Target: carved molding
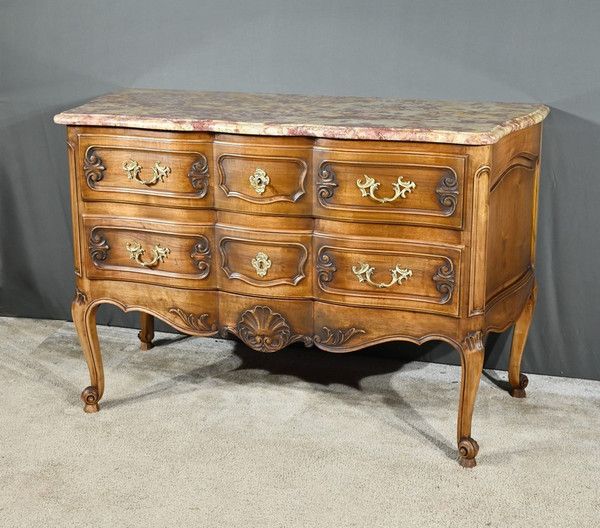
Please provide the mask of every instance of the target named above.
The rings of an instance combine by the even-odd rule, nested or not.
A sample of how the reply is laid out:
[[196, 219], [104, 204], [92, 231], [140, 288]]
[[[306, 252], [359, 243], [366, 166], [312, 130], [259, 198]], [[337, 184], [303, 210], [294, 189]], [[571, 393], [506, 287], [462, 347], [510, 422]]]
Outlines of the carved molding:
[[205, 313], [198, 315], [186, 312], [178, 308], [173, 307], [168, 310], [169, 312], [174, 314], [181, 318], [185, 325], [198, 332], [203, 332], [216, 333], [218, 328], [216, 324], [210, 325], [207, 321], [209, 314]]
[[453, 260], [448, 259], [445, 264], [444, 264], [438, 268], [435, 275], [433, 276], [433, 280], [436, 284], [436, 288], [443, 296], [440, 302], [443, 304], [450, 302], [455, 286], [455, 272]]
[[479, 352], [483, 353], [484, 349], [483, 340], [483, 334], [479, 329], [477, 331], [467, 334], [463, 341], [463, 345], [467, 350], [475, 352]]
[[88, 249], [93, 262], [97, 265], [98, 261], [104, 261], [110, 248], [110, 247], [99, 228], [93, 228], [90, 233], [88, 241]]
[[269, 353], [278, 351], [292, 343], [300, 341], [307, 347], [319, 344], [333, 347], [343, 345], [354, 336], [367, 333], [364, 329], [352, 327], [352, 328], [332, 330], [323, 325], [321, 334], [310, 336], [292, 333], [291, 329], [284, 316], [265, 306], [257, 306], [243, 312], [236, 326], [227, 326], [222, 328], [220, 333], [224, 337], [228, 334], [233, 334], [242, 340], [246, 345], [255, 350]]
[[[474, 173], [474, 201], [472, 211], [472, 248], [487, 247], [488, 214], [489, 200], [489, 180], [491, 173], [491, 168], [487, 165], [480, 165]], [[469, 275], [469, 316], [484, 314], [486, 293], [486, 274], [481, 272], [485, 269], [486, 256], [484, 252], [471, 251], [470, 260], [471, 273]]]
[[103, 179], [105, 167], [101, 158], [97, 154], [93, 147], [89, 147], [86, 151], [84, 157], [84, 173], [88, 186], [93, 189], [97, 186], [95, 184]]
[[285, 318], [280, 314], [273, 311], [268, 306], [257, 306], [252, 309], [247, 310], [243, 313], [235, 327], [229, 326], [221, 328], [221, 335], [224, 337], [229, 333], [234, 335], [241, 339], [247, 346], [257, 351], [269, 353], [277, 351], [292, 343], [302, 341], [306, 346], [310, 346], [314, 343], [312, 337], [296, 334], [292, 334], [291, 330]]
[[192, 165], [187, 175], [192, 185], [198, 192], [199, 197], [202, 198], [206, 195], [208, 189], [209, 173], [208, 158], [203, 154], [198, 153], [198, 158]]
[[211, 259], [210, 244], [209, 239], [205, 236], [201, 235], [198, 240], [199, 240], [193, 247], [190, 254], [196, 268], [200, 273], [198, 278], [204, 278], [208, 276], [210, 272]]
[[327, 252], [324, 248], [320, 248], [318, 252], [317, 259], [316, 267], [317, 271], [317, 279], [320, 286], [322, 286], [322, 283], [331, 282], [335, 273], [337, 269], [331, 256]]
[[331, 164], [324, 162], [320, 166], [316, 176], [316, 190], [319, 201], [322, 205], [326, 205], [328, 199], [332, 197], [335, 189], [338, 185], [335, 179], [335, 173]]
[[85, 293], [80, 289], [76, 287], [76, 292], [74, 300], [76, 304], [81, 305], [85, 304], [87, 301], [87, 297]]
[[447, 216], [453, 215], [457, 207], [459, 193], [458, 176], [454, 170], [448, 169], [449, 173], [442, 177], [435, 192], [438, 196], [438, 200], [443, 208], [443, 213]]
[[532, 172], [535, 168], [539, 157], [529, 152], [520, 152], [512, 158], [509, 161], [507, 165], [502, 172], [491, 184], [489, 193], [492, 193], [503, 179], [513, 170], [517, 168], [522, 168]]
[[363, 329], [359, 329], [354, 327], [343, 330], [342, 329], [332, 330], [325, 326], [323, 328], [323, 336], [318, 334], [314, 336], [314, 342], [320, 344], [334, 346], [339, 346], [345, 343], [355, 335], [360, 334], [364, 334], [367, 332]]

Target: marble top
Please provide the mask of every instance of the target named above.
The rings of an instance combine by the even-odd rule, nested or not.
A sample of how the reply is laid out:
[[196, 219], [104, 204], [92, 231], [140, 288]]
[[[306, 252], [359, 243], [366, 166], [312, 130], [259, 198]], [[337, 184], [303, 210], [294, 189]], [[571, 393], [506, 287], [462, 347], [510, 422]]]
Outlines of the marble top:
[[127, 89], [99, 97], [77, 108], [60, 113], [54, 119], [56, 123], [70, 125], [111, 126], [176, 131], [203, 131], [255, 135], [284, 136], [304, 136], [339, 139], [388, 140], [446, 143], [473, 145], [493, 144], [507, 134], [539, 123], [547, 116], [549, 108], [541, 104], [478, 102], [457, 102], [424, 100], [238, 93]]

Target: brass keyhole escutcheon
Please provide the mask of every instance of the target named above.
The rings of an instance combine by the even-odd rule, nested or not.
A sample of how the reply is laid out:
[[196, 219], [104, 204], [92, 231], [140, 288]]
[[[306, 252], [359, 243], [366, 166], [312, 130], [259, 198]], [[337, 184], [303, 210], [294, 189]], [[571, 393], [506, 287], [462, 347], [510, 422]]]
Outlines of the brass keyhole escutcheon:
[[262, 252], [258, 252], [255, 258], [252, 259], [251, 263], [253, 267], [256, 271], [257, 275], [262, 278], [266, 276], [268, 270], [272, 264], [269, 258], [266, 254]]
[[250, 176], [249, 180], [252, 187], [253, 187], [257, 194], [261, 195], [265, 192], [266, 186], [270, 183], [270, 179], [265, 170], [257, 168], [254, 173]]

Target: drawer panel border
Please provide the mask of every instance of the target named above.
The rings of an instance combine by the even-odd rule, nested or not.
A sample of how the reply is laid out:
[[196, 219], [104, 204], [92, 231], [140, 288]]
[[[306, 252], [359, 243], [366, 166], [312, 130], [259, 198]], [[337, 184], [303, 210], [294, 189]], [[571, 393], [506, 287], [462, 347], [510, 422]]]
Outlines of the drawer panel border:
[[[410, 251], [402, 251], [403, 254], [414, 256], [432, 257], [446, 262], [436, 269], [436, 271], [431, 278], [436, 285], [436, 289], [442, 296], [438, 298], [386, 292], [385, 299], [428, 304], [445, 305], [453, 303], [457, 280], [456, 272], [457, 266], [451, 257], [439, 254]], [[325, 244], [318, 247], [316, 258], [316, 281], [320, 290], [331, 295], [338, 295], [361, 298], [373, 299], [377, 295], [373, 293], [353, 291], [330, 287], [326, 284], [332, 281], [334, 275], [337, 271], [331, 252], [333, 251], [351, 253], [359, 251], [355, 248], [346, 248]], [[396, 254], [399, 253], [388, 249], [369, 249], [368, 252], [376, 254]], [[458, 299], [456, 299], [456, 313], [458, 313], [459, 307]], [[452, 248], [461, 255], [462, 251], [458, 248]], [[342, 304], [351, 304], [345, 302]]]
[[[181, 192], [165, 191], [158, 188], [143, 186], [138, 189], [132, 188], [109, 186], [99, 187], [95, 184], [103, 179], [106, 168], [102, 159], [96, 152], [103, 149], [145, 152], [158, 152], [149, 148], [130, 146], [106, 146], [91, 144], [85, 149], [83, 167], [85, 180], [90, 190], [98, 192], [135, 194], [147, 196], [151, 195], [169, 198], [203, 199], [206, 195], [209, 187], [209, 168], [207, 155], [201, 152], [161, 149], [159, 153], [178, 155], [193, 155], [197, 158], [191, 165], [187, 175], [191, 185], [197, 192]], [[84, 201], [106, 200], [99, 197], [82, 196]]]
[[[177, 233], [152, 229], [145, 229], [126, 226], [98, 225], [91, 228], [88, 238], [88, 250], [93, 267], [101, 271], [111, 271], [148, 274], [156, 276], [201, 280], [206, 279], [210, 275], [212, 258], [209, 238], [205, 235], [197, 233]], [[189, 255], [194, 267], [200, 273], [182, 273], [152, 269], [131, 267], [119, 265], [100, 265], [99, 263], [106, 259], [111, 248], [104, 235], [104, 231], [131, 232], [140, 232], [166, 236], [170, 238], [180, 238], [196, 240]], [[100, 277], [90, 276], [91, 279], [104, 280]], [[205, 226], [211, 228], [213, 226]]]
[[303, 244], [299, 242], [289, 242], [281, 243], [263, 240], [259, 243], [264, 246], [279, 247], [296, 247], [300, 249], [301, 255], [297, 265], [296, 276], [289, 278], [283, 278], [268, 280], [257, 280], [238, 272], [233, 271], [229, 265], [229, 256], [224, 246], [229, 242], [234, 242], [249, 245], [255, 245], [260, 242], [228, 236], [223, 236], [218, 240], [218, 245], [222, 260], [221, 268], [227, 276], [228, 279], [237, 279], [257, 287], [269, 287], [285, 285], [295, 286], [307, 277], [305, 269], [309, 254], [308, 248]]
[[[216, 160], [216, 164], [219, 175], [219, 186], [228, 198], [234, 197], [256, 204], [268, 204], [280, 202], [289, 202], [296, 203], [306, 192], [306, 188], [305, 184], [308, 172], [308, 164], [301, 158], [286, 156], [263, 156], [246, 154], [228, 153], [221, 153]], [[266, 161], [286, 161], [290, 163], [294, 163], [300, 167], [300, 172], [298, 180], [298, 189], [294, 194], [288, 195], [281, 195], [264, 197], [247, 195], [240, 192], [231, 190], [227, 185], [226, 172], [221, 162], [226, 158], [250, 159]]]
[[391, 163], [333, 160], [328, 159], [321, 162], [317, 171], [316, 186], [317, 194], [320, 205], [325, 208], [337, 210], [358, 210], [371, 213], [377, 206], [344, 205], [327, 203], [327, 199], [333, 196], [335, 187], [339, 185], [336, 180], [336, 174], [331, 165], [357, 165], [389, 167], [391, 165], [399, 165], [420, 167], [427, 167], [439, 169], [445, 169], [450, 173], [441, 177], [435, 192], [438, 196], [438, 201], [444, 210], [439, 211], [420, 209], [403, 208], [397, 211], [398, 214], [416, 214], [445, 217], [450, 217], [456, 212], [459, 196], [459, 177], [454, 168], [447, 166], [401, 163]]

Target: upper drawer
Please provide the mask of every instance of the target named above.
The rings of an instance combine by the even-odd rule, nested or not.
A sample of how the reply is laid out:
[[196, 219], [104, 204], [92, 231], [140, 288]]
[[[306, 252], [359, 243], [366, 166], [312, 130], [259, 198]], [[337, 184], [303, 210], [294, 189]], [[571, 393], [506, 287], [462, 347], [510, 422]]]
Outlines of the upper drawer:
[[434, 226], [462, 229], [463, 224], [464, 181], [467, 156], [429, 153], [396, 153], [359, 149], [332, 149], [316, 148], [314, 152], [315, 182], [315, 212], [317, 216], [376, 222]]
[[167, 133], [162, 137], [154, 133], [155, 138], [126, 132], [121, 135], [107, 130], [106, 134], [83, 134], [79, 136], [79, 168], [81, 195], [85, 201], [106, 201], [154, 205], [200, 208], [211, 207], [213, 202], [210, 190], [211, 148], [210, 137], [197, 134]]
[[270, 214], [311, 215], [311, 201], [307, 191], [312, 184], [309, 169], [311, 165], [311, 142], [305, 138], [262, 138], [219, 135], [214, 144], [214, 158], [218, 175], [215, 193], [215, 203], [218, 208], [224, 210]]

